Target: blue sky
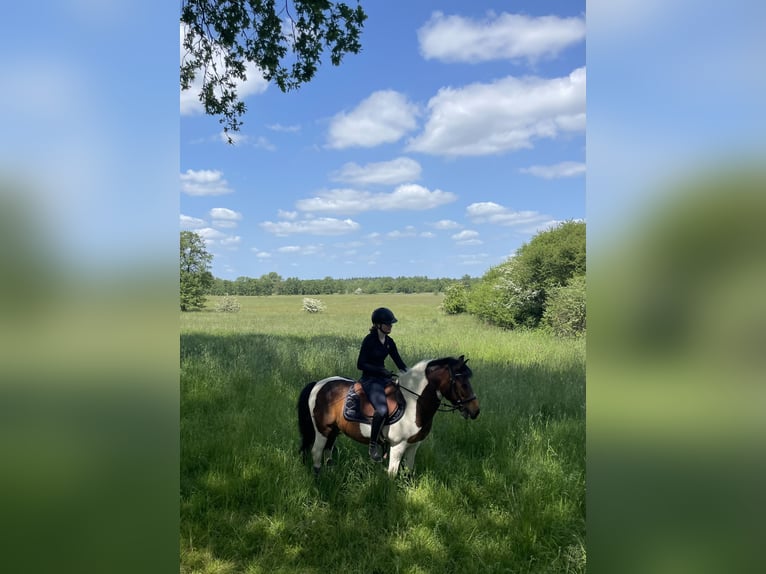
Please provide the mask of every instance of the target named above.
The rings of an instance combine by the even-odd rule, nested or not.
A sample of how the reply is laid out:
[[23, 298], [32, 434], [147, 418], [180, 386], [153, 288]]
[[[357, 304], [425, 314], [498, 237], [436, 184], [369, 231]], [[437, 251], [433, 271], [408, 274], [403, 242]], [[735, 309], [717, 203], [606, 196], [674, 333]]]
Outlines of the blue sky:
[[479, 277], [541, 231], [560, 221], [585, 218], [585, 2], [411, 2], [399, 1], [365, 3], [368, 19], [363, 30], [361, 54], [347, 56], [340, 67], [322, 66], [313, 81], [288, 95], [262, 80], [256, 71], [241, 89], [249, 110], [234, 145], [226, 144], [218, 119], [202, 114], [193, 92], [181, 92], [180, 149], [180, 227], [204, 236], [213, 258], [212, 273], [219, 278], [258, 277], [273, 270], [285, 278], [399, 276], [458, 277], [467, 274]]

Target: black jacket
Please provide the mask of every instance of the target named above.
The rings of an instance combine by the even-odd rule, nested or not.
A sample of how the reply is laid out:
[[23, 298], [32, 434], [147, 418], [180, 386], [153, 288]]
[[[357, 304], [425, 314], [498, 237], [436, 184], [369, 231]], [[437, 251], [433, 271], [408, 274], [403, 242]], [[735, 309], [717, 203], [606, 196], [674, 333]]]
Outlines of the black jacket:
[[390, 356], [400, 370], [407, 370], [406, 365], [399, 355], [395, 342], [391, 337], [386, 336], [385, 341], [382, 345], [376, 332], [370, 332], [362, 342], [357, 362], [357, 368], [362, 371], [362, 378], [375, 377], [385, 377], [389, 375], [389, 371], [385, 367], [384, 363], [387, 356]]

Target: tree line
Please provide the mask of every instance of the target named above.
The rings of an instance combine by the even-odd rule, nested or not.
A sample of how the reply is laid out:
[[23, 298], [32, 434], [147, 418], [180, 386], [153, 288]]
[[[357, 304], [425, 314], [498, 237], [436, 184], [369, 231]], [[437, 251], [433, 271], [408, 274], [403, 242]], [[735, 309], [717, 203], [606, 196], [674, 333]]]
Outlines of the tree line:
[[317, 295], [363, 293], [368, 294], [391, 293], [445, 293], [441, 306], [447, 314], [470, 313], [489, 323], [506, 329], [525, 328], [546, 328], [560, 335], [580, 335], [586, 331], [586, 227], [584, 222], [568, 221], [540, 233], [524, 244], [506, 261], [489, 269], [480, 279], [464, 275], [461, 279], [417, 277], [376, 277], [337, 279], [328, 276], [322, 279], [283, 278], [274, 271], [257, 278], [241, 277], [234, 280], [214, 278], [209, 270], [212, 257], [205, 249], [204, 241], [198, 234], [188, 231], [181, 232], [180, 298], [182, 311], [204, 308], [206, 295], [226, 296]]
[[479, 280], [466, 275], [458, 280], [451, 278], [429, 278], [424, 276], [406, 277], [368, 277], [337, 279], [328, 276], [322, 279], [302, 279], [295, 277], [283, 278], [274, 271], [256, 278], [243, 276], [233, 280], [213, 278], [208, 288], [203, 292], [207, 295], [261, 296], [278, 295], [318, 295], [363, 293], [368, 294], [391, 293], [443, 293], [451, 285], [457, 281], [468, 286]]

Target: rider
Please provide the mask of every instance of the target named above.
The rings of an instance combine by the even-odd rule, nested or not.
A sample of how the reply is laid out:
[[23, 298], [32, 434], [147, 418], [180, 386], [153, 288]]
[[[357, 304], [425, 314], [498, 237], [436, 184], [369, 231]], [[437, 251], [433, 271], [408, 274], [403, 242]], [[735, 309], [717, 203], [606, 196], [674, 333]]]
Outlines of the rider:
[[392, 311], [384, 306], [374, 310], [371, 317], [372, 325], [369, 333], [362, 342], [357, 362], [357, 368], [362, 371], [361, 382], [365, 393], [375, 409], [372, 420], [369, 453], [373, 461], [377, 462], [382, 460], [382, 453], [378, 443], [378, 439], [388, 412], [385, 390], [386, 385], [390, 383], [393, 373], [385, 368], [384, 361], [389, 355], [401, 371], [406, 371], [407, 367], [401, 358], [394, 341], [390, 336], [392, 325], [398, 321]]

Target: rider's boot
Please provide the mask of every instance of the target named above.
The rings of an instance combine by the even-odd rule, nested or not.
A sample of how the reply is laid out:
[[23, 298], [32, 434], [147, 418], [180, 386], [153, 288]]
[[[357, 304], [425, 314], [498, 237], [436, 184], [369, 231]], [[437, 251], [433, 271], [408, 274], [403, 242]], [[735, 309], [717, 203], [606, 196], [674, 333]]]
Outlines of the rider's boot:
[[373, 416], [371, 426], [371, 434], [369, 446], [369, 453], [372, 460], [379, 463], [383, 457], [382, 452], [382, 448], [378, 441], [379, 436], [382, 429], [385, 417], [376, 413]]

